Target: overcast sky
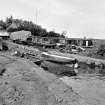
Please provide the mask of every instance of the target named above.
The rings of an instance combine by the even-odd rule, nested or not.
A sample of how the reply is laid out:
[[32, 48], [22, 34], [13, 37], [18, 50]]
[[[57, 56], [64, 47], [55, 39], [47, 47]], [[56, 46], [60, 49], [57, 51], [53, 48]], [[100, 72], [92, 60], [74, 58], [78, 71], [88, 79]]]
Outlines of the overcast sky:
[[89, 38], [104, 38], [105, 40], [105, 0], [0, 0], [0, 18], [3, 19], [4, 19], [12, 14], [14, 18], [18, 18], [26, 20], [30, 20], [34, 22], [36, 22], [36, 13], [37, 15], [37, 24], [41, 25], [48, 30], [53, 30], [57, 32], [62, 33], [63, 31], [67, 31], [68, 38], [69, 37], [83, 37], [85, 36]]

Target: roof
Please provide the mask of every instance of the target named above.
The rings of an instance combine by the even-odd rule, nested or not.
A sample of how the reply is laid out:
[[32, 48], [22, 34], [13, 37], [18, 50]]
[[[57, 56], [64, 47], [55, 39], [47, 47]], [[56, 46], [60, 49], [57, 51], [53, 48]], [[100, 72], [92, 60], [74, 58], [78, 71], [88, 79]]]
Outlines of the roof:
[[10, 34], [18, 35], [19, 34], [24, 35], [28, 35], [26, 34], [31, 35], [31, 32], [29, 31], [25, 31], [24, 30], [20, 31], [13, 32]]
[[30, 31], [26, 31], [22, 30], [23, 31], [19, 31], [11, 33], [10, 38], [14, 40], [18, 39], [22, 40], [26, 40], [30, 35], [31, 37], [31, 32]]
[[9, 33], [8, 32], [0, 31], [0, 37], [7, 36], [9, 36]]
[[94, 40], [91, 38], [85, 38], [87, 39], [81, 38], [66, 38], [66, 40]]

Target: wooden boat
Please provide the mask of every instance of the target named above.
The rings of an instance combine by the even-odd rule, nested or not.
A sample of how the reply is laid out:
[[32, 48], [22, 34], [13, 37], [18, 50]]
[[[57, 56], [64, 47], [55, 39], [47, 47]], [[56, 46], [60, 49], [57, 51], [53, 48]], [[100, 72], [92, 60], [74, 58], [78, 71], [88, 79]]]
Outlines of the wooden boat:
[[43, 52], [42, 55], [43, 59], [47, 61], [55, 62], [56, 63], [69, 64], [75, 64], [76, 60], [75, 58], [70, 58], [66, 57], [53, 54], [51, 54], [47, 52]]

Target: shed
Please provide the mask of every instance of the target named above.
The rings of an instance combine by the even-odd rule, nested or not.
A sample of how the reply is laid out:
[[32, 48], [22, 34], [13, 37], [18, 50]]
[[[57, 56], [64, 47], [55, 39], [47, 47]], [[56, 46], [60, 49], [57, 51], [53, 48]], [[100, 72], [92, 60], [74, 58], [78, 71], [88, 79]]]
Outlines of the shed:
[[0, 31], [0, 38], [4, 39], [5, 40], [9, 38], [9, 33], [4, 31]]
[[93, 39], [89, 39], [75, 38], [67, 38], [66, 40], [67, 44], [75, 45], [79, 46], [86, 47], [88, 48], [89, 46], [89, 48], [95, 46], [94, 45], [94, 40]]
[[25, 41], [31, 36], [31, 32], [29, 31], [25, 31], [24, 30], [20, 31], [14, 32], [10, 34], [10, 39], [11, 39], [15, 41], [16, 40]]

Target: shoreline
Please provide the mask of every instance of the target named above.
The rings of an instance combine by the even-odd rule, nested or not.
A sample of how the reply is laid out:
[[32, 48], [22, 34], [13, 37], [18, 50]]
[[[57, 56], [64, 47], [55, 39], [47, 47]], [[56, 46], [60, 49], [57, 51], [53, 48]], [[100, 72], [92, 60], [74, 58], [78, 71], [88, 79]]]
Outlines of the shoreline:
[[48, 51], [49, 53], [62, 56], [67, 57], [74, 58], [78, 60], [79, 62], [83, 62], [87, 64], [95, 63], [96, 66], [100, 66], [98, 65], [103, 64], [105, 65], [105, 60], [93, 58], [89, 57], [76, 54], [63, 53], [56, 51]]

